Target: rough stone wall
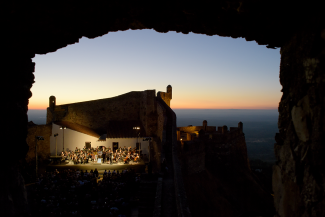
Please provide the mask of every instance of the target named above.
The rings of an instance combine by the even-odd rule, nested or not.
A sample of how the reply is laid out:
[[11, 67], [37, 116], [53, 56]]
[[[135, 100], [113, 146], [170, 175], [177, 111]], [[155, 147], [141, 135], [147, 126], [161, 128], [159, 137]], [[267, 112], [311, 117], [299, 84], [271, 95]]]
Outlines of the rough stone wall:
[[[91, 128], [100, 132], [105, 133], [107, 121], [112, 120], [139, 120], [140, 112], [140, 102], [142, 102], [143, 92], [130, 92], [125, 94], [111, 98], [69, 104], [61, 105], [56, 106], [52, 115], [49, 107], [48, 110], [47, 123], [49, 123], [53, 120], [54, 121], [68, 121], [72, 122]], [[51, 115], [53, 118], [51, 121]]]
[[162, 171], [161, 170], [161, 165], [162, 159], [161, 161], [162, 153], [162, 142], [158, 137], [154, 137], [152, 142], [151, 143], [152, 149], [151, 156], [152, 170], [154, 173]]
[[211, 140], [207, 135], [205, 139], [206, 162], [206, 166], [212, 169], [224, 166], [234, 166], [238, 167], [249, 168], [247, 153], [247, 149], [244, 134], [237, 130], [232, 131], [228, 131], [224, 134], [214, 134]]
[[158, 117], [157, 108], [156, 95], [155, 90], [146, 90], [141, 93], [141, 97], [139, 103], [140, 103], [139, 114], [140, 119], [142, 123], [146, 130], [147, 136], [156, 136], [157, 134], [157, 121]]
[[247, 154], [247, 150], [244, 133], [242, 133], [237, 127], [237, 130], [233, 129], [232, 131], [228, 131], [224, 134], [216, 133], [211, 137], [210, 134], [206, 134], [201, 138], [197, 138], [191, 141], [184, 141], [183, 143], [179, 142], [178, 144], [181, 148], [180, 149], [180, 153], [182, 165], [182, 170], [186, 173], [184, 174], [189, 174], [204, 170], [204, 168], [208, 168], [213, 170], [223, 168], [224, 166], [242, 168], [249, 169], [249, 166]]
[[1, 176], [0, 185], [0, 193], [1, 215], [4, 216], [27, 216], [27, 201], [25, 188], [23, 179], [18, 168], [18, 161], [24, 158], [29, 148], [26, 141], [27, 133], [28, 133], [27, 126], [28, 119], [27, 114], [29, 99], [32, 95], [30, 90], [34, 82], [34, 69], [35, 63], [31, 62], [34, 54], [27, 49], [28, 45], [21, 45], [18, 47], [14, 47], [15, 41], [6, 40], [8, 41], [2, 47], [2, 51], [5, 55], [1, 59], [2, 64], [1, 73], [3, 77], [3, 81], [1, 86], [2, 90], [2, 112], [3, 116], [2, 121], [2, 153], [12, 153], [14, 150], [14, 155], [6, 154], [2, 154], [2, 160], [5, 164], [1, 171], [3, 175]]
[[38, 158], [40, 162], [43, 160], [47, 159], [50, 155], [50, 137], [52, 134], [52, 124], [48, 124], [46, 125], [33, 125], [28, 127], [28, 135], [26, 139], [26, 141], [29, 147], [29, 151], [27, 153], [26, 158], [25, 158], [27, 163], [29, 163], [35, 161], [35, 136], [41, 136], [45, 139], [37, 141], [37, 146]]
[[155, 136], [157, 133], [157, 120], [158, 116], [157, 111], [157, 104], [155, 94], [155, 90], [148, 90], [140, 92], [131, 92], [118, 96], [112, 98], [95, 100], [83, 102], [61, 105], [55, 106], [55, 108], [47, 107], [47, 125], [53, 121], [70, 121], [93, 129], [101, 133], [105, 133], [108, 120], [141, 120], [146, 132], [147, 136]]
[[168, 90], [165, 92], [158, 92], [158, 94], [163, 101], [170, 107], [170, 102], [172, 98], [172, 88], [169, 84], [166, 89]]
[[188, 175], [199, 172], [205, 170], [205, 145], [203, 141], [199, 142], [191, 141], [187, 141], [183, 142], [178, 142], [178, 146], [181, 146], [180, 157], [181, 164], [182, 168], [182, 172], [187, 175]]
[[[275, 153], [277, 161], [273, 171], [273, 186], [275, 207], [279, 216], [283, 217], [290, 216], [325, 216], [325, 124], [325, 100], [324, 96], [325, 90], [325, 29], [317, 28], [311, 30], [309, 25], [308, 29], [302, 30], [298, 32], [281, 48], [280, 81], [283, 93], [279, 107], [279, 120], [278, 122], [279, 132], [276, 136]], [[312, 25], [318, 25], [317, 21], [309, 24]]]
[[159, 102], [157, 102], [157, 106], [158, 120], [157, 125], [158, 123], [157, 130], [157, 136], [161, 139], [159, 140], [163, 141], [163, 139], [166, 135], [166, 120], [167, 122], [166, 118], [167, 118], [165, 113], [165, 109], [161, 106]]

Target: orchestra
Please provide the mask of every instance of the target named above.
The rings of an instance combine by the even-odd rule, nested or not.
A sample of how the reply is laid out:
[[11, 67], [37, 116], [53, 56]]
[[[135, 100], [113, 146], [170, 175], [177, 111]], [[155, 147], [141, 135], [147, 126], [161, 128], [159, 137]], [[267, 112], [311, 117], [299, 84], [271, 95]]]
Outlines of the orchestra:
[[76, 164], [84, 164], [92, 162], [97, 162], [98, 158], [102, 158], [103, 159], [102, 163], [112, 164], [116, 164], [121, 163], [128, 164], [131, 162], [136, 163], [140, 161], [140, 157], [139, 152], [140, 151], [135, 148], [129, 147], [120, 148], [113, 150], [111, 148], [101, 147], [99, 149], [98, 145], [97, 148], [87, 148], [85, 146], [82, 150], [76, 147], [75, 151], [69, 151], [61, 152], [62, 160], [69, 160], [69, 162]]

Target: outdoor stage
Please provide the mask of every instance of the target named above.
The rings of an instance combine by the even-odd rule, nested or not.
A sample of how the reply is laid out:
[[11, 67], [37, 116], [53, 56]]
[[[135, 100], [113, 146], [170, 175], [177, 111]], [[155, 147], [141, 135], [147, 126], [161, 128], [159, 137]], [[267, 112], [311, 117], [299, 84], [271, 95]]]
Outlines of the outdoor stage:
[[145, 171], [146, 165], [142, 160], [141, 162], [135, 163], [126, 164], [122, 163], [113, 164], [101, 163], [96, 163], [76, 164], [72, 164], [63, 162], [60, 164], [49, 164], [46, 168], [47, 171], [51, 171], [56, 169], [59, 170], [70, 169], [75, 170], [79, 169], [84, 171], [87, 170], [88, 172], [97, 168], [99, 174], [103, 174], [105, 170], [109, 171], [110, 169], [111, 173], [114, 170], [121, 172], [126, 168], [134, 170], [137, 173], [144, 173]]

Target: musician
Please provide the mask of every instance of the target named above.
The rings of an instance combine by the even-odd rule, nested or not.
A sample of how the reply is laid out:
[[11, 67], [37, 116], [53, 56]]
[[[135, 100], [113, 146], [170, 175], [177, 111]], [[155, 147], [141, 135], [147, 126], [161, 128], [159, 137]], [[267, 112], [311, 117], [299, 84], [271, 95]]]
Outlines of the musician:
[[[106, 152], [103, 150], [102, 157], [103, 157], [103, 163], [106, 162]], [[104, 149], [104, 148], [103, 148]]]
[[138, 162], [139, 160], [139, 155], [137, 153], [134, 159], [134, 162]]
[[114, 155], [112, 151], [110, 149], [109, 152], [110, 164], [112, 164], [113, 159], [113, 155]]
[[130, 160], [130, 154], [128, 152], [128, 154], [124, 160], [125, 164], [128, 164]]

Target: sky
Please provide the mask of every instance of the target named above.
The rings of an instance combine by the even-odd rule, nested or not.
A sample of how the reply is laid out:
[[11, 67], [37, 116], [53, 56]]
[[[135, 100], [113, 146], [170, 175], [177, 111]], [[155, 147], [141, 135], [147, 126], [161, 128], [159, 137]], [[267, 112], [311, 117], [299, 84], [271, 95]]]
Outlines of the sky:
[[128, 30], [109, 33], [96, 39], [81, 38], [77, 44], [69, 45], [54, 52], [43, 55], [37, 55], [32, 59], [35, 64], [35, 82], [31, 90], [33, 95], [29, 101], [29, 109], [47, 109], [50, 95], [55, 95], [57, 105], [85, 101], [114, 97], [132, 91], [140, 91], [151, 89], [158, 91], [166, 91], [167, 84], [173, 86], [173, 98], [171, 102], [171, 108], [176, 109], [277, 109], [282, 94], [279, 79], [280, 49], [269, 49], [262, 45], [258, 45], [255, 41], [248, 42], [241, 38], [235, 39], [227, 37], [213, 36], [192, 33], [186, 34], [173, 32], [159, 33], [153, 30]]

